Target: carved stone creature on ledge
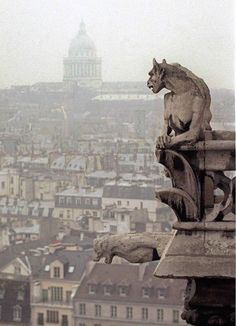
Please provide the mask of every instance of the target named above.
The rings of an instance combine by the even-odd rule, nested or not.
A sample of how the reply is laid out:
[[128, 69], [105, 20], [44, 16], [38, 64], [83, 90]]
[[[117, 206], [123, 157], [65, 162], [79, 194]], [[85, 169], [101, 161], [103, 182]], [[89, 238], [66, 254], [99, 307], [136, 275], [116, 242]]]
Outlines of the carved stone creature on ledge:
[[115, 256], [123, 258], [132, 263], [142, 263], [149, 262], [155, 260], [159, 260], [165, 248], [171, 237], [171, 233], [151, 233], [145, 232], [143, 233], [132, 233], [117, 235], [104, 236], [98, 239], [94, 239], [94, 250], [95, 252], [94, 261], [98, 261], [102, 258], [105, 258], [105, 263], [110, 264]]
[[162, 135], [157, 139], [157, 148], [169, 148], [173, 146], [179, 146], [186, 143], [192, 143], [204, 138], [204, 130], [211, 130], [210, 122], [211, 118], [210, 105], [211, 101], [209, 89], [208, 88], [204, 81], [195, 75], [189, 70], [179, 64], [167, 64], [165, 58], [160, 64], [153, 58], [153, 67], [149, 73], [150, 78], [148, 80], [147, 85], [155, 94], [165, 88], [171, 91], [165, 94], [164, 99], [164, 126]]

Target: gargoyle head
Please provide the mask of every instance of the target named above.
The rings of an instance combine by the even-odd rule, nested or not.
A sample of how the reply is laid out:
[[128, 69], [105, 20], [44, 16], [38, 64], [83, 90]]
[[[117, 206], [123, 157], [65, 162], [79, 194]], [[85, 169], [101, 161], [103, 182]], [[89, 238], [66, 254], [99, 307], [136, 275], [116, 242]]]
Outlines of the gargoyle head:
[[163, 80], [165, 74], [165, 70], [163, 66], [164, 65], [166, 64], [166, 60], [164, 58], [162, 64], [158, 64], [155, 58], [153, 60], [153, 67], [149, 73], [150, 78], [149, 78], [147, 82], [147, 86], [151, 89], [152, 89], [153, 93], [157, 93], [165, 87]]
[[108, 244], [107, 242], [108, 240], [106, 236], [99, 239], [95, 239], [94, 242], [94, 252], [93, 261], [97, 261], [96, 262], [100, 261], [101, 258], [105, 258], [105, 263], [109, 264], [112, 262], [113, 256], [109, 251], [108, 248]]

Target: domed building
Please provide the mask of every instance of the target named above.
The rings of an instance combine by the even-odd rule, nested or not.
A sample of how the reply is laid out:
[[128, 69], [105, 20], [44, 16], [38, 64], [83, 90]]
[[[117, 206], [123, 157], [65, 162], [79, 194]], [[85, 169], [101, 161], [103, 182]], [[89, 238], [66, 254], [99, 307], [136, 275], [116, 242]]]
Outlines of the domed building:
[[96, 53], [96, 49], [95, 45], [93, 41], [88, 35], [86, 31], [85, 24], [81, 22], [79, 31], [77, 35], [71, 42], [68, 53], [68, 57], [64, 58], [64, 75], [63, 79], [65, 82], [70, 81], [76, 81], [79, 86], [93, 88], [100, 88], [102, 83], [101, 74], [101, 58], [97, 57]]

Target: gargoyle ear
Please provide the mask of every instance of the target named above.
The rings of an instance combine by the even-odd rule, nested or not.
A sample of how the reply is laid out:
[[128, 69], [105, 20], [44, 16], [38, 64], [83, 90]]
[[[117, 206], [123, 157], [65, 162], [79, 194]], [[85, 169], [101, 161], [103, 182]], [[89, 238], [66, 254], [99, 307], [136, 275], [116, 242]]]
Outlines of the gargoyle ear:
[[153, 67], [158, 71], [160, 71], [160, 67], [155, 58], [153, 58]]
[[163, 59], [162, 62], [164, 64], [166, 64], [167, 63], [165, 59]]

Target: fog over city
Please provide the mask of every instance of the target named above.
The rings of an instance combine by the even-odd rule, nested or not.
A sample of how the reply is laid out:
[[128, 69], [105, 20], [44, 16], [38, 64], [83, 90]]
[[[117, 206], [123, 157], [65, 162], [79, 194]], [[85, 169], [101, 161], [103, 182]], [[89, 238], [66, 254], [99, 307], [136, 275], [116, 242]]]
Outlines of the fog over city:
[[0, 297], [0, 326], [135, 326], [234, 325], [233, 282], [235, 184], [234, 171], [235, 96], [234, 91], [234, 0], [0, 0]]
[[186, 1], [166, 0], [153, 1], [147, 0], [104, 0], [100, 1], [92, 0], [56, 0], [52, 1], [44, 0], [20, 0], [14, 1], [0, 0], [0, 36], [1, 42], [0, 55], [1, 59], [0, 78], [0, 88], [21, 84], [31, 84], [41, 81], [61, 81], [63, 73], [62, 59], [66, 56], [71, 39], [77, 35], [80, 21], [84, 19], [88, 33], [95, 42], [98, 54], [103, 59], [102, 74], [104, 81], [146, 80], [146, 76], [154, 56], [160, 61], [164, 58], [169, 62], [178, 62], [196, 72], [200, 76], [206, 80], [211, 88], [233, 88], [234, 44], [234, 0], [208, 0], [190, 0]]

